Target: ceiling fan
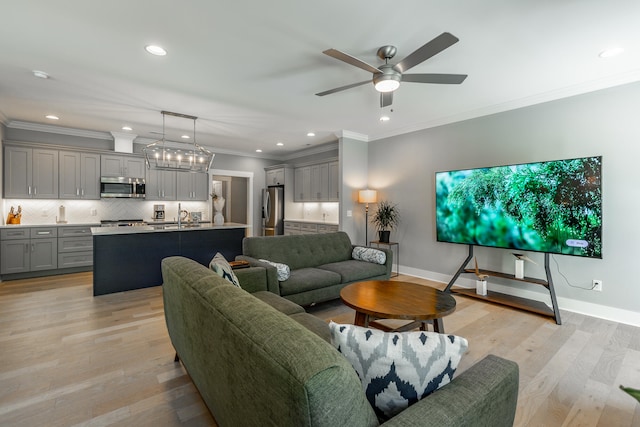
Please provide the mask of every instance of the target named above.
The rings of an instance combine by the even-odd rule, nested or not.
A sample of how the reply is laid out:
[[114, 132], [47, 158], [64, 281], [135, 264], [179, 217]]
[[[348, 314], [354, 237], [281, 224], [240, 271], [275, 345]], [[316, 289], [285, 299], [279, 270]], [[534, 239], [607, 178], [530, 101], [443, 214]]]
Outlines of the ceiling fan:
[[415, 51], [396, 64], [389, 64], [389, 60], [395, 56], [397, 49], [393, 46], [383, 46], [377, 50], [377, 56], [386, 63], [378, 68], [348, 54], [335, 49], [329, 49], [322, 52], [327, 55], [369, 72], [373, 73], [372, 79], [350, 84], [315, 94], [319, 96], [328, 95], [372, 82], [380, 93], [380, 106], [384, 107], [392, 105], [393, 93], [399, 86], [401, 82], [444, 84], [461, 84], [468, 76], [464, 74], [403, 74], [404, 72], [441, 52], [460, 40], [448, 32], [444, 32]]

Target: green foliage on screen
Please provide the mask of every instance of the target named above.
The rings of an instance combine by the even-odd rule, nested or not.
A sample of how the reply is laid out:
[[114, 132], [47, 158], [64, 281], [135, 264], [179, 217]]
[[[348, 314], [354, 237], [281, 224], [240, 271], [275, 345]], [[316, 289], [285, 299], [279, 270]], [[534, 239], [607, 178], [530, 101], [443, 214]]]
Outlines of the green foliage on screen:
[[601, 230], [602, 225], [601, 172], [602, 157], [584, 158], [436, 173], [436, 221], [438, 241], [468, 244], [601, 258], [602, 254]]

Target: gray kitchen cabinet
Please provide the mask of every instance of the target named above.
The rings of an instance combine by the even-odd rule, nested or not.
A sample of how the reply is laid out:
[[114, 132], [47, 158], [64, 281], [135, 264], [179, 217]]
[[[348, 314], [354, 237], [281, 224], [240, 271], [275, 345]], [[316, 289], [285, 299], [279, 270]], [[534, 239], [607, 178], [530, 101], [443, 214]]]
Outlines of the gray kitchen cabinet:
[[329, 171], [329, 181], [328, 185], [329, 189], [328, 198], [329, 201], [339, 201], [340, 183], [340, 179], [339, 174], [340, 170], [338, 161], [328, 163]]
[[22, 227], [15, 229], [8, 228], [0, 230], [0, 274], [8, 274], [57, 269], [58, 262], [57, 249], [57, 227], [36, 227], [32, 228]]
[[147, 200], [176, 200], [177, 196], [177, 172], [175, 171], [160, 170], [154, 169], [148, 169], [146, 176], [146, 187], [145, 191]]
[[4, 152], [4, 198], [29, 198], [52, 199], [58, 198], [58, 151], [54, 150], [7, 146]]
[[58, 238], [58, 269], [67, 268], [92, 266], [93, 262], [93, 238], [91, 232], [90, 227], [86, 226], [70, 226], [66, 227], [59, 227]]
[[60, 151], [59, 156], [59, 198], [64, 199], [92, 199], [96, 200], [100, 199], [100, 154]]
[[205, 201], [209, 199], [208, 188], [208, 173], [195, 173], [181, 172], [177, 174], [177, 200], [183, 201], [187, 200], [189, 201], [194, 200]]
[[323, 163], [311, 166], [310, 193], [310, 199], [313, 201], [328, 201], [329, 185], [329, 167], [328, 163]]
[[142, 157], [119, 155], [101, 155], [101, 176], [111, 177], [145, 178], [145, 162]]
[[294, 174], [294, 202], [300, 202], [311, 201], [311, 169], [310, 165], [305, 167], [300, 167], [295, 169]]
[[266, 171], [266, 186], [275, 185], [285, 185], [285, 167], [279, 168]]

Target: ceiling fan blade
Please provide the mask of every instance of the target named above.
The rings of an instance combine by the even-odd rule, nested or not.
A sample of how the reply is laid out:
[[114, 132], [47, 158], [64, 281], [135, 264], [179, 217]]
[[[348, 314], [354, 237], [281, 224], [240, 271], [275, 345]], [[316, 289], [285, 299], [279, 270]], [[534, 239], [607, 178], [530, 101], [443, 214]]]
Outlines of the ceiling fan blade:
[[323, 96], [331, 94], [349, 89], [355, 87], [360, 86], [364, 84], [371, 83], [371, 80], [367, 80], [365, 81], [359, 82], [340, 87], [325, 91], [324, 92], [316, 93], [317, 96]]
[[380, 104], [381, 108], [383, 108], [392, 104], [393, 98], [393, 92], [383, 92], [385, 93], [380, 93]]
[[467, 77], [467, 75], [461, 74], [402, 74], [402, 82], [426, 83], [441, 84], [461, 84]]
[[402, 73], [417, 65], [444, 50], [459, 41], [459, 39], [448, 32], [444, 32], [409, 55], [393, 67], [396, 70]]
[[350, 55], [335, 49], [330, 49], [323, 51], [323, 53], [334, 58], [342, 61], [372, 73], [381, 73], [382, 71], [375, 67], [361, 60]]

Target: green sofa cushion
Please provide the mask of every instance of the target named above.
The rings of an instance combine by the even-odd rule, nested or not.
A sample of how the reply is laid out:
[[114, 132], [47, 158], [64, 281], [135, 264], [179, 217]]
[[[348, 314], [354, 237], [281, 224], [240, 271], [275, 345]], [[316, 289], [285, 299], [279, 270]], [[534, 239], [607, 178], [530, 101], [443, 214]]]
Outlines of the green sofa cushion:
[[315, 268], [300, 268], [302, 269], [292, 270], [288, 280], [280, 283], [280, 292], [282, 296], [313, 290], [339, 284], [341, 283], [341, 278], [340, 274], [331, 271]]
[[331, 263], [318, 266], [317, 268], [334, 272], [340, 275], [342, 279], [342, 283], [346, 283], [368, 279], [370, 279], [374, 276], [378, 276], [385, 275], [387, 270], [385, 265], [376, 264], [364, 261], [352, 260]]

